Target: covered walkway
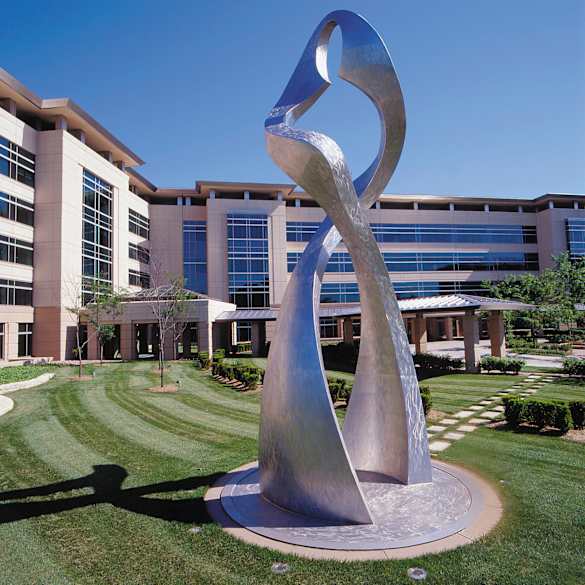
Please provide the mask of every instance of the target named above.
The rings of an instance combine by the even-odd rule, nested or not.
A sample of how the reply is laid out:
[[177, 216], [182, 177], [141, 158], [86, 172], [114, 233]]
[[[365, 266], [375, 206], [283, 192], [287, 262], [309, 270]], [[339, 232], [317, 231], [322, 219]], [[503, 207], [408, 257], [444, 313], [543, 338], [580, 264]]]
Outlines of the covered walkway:
[[[503, 311], [530, 310], [535, 307], [523, 303], [462, 294], [449, 295], [400, 300], [399, 305], [410, 340], [416, 353], [428, 353], [430, 338], [451, 341], [457, 338], [463, 338], [463, 356], [468, 372], [478, 371], [478, 363], [482, 353], [480, 343], [480, 314], [487, 314], [487, 331], [491, 356], [503, 357], [506, 353]], [[251, 323], [252, 341], [252, 353], [259, 356], [272, 331], [266, 326], [278, 318], [278, 308], [268, 309], [240, 309], [223, 312], [216, 318], [216, 322], [229, 324], [232, 328], [235, 323], [242, 322]], [[355, 339], [359, 337], [360, 305], [349, 305], [321, 306], [320, 311], [320, 318], [337, 324], [338, 338], [345, 343], [353, 344]]]

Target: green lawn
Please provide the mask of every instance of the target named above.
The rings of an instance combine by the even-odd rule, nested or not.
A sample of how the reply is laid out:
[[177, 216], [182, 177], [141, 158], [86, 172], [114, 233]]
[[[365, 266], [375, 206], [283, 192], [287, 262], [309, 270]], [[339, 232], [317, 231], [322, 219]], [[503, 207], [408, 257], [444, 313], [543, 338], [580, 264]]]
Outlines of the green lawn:
[[572, 379], [568, 378], [559, 378], [554, 381], [545, 385], [536, 393], [535, 397], [546, 399], [573, 400], [585, 400], [585, 380]]
[[10, 366], [0, 367], [0, 385], [32, 379], [44, 373], [55, 371], [56, 365], [21, 365], [17, 366]]
[[[403, 561], [350, 563], [302, 560], [246, 545], [228, 536], [208, 519], [201, 499], [207, 487], [220, 474], [256, 457], [259, 398], [223, 386], [188, 364], [173, 364], [170, 377], [181, 382], [178, 394], [151, 394], [144, 390], [155, 383], [154, 363], [136, 363], [101, 366], [92, 381], [79, 383], [67, 379], [74, 369], [60, 368], [55, 379], [44, 386], [12, 394], [17, 407], [0, 419], [0, 582], [4, 585], [156, 585], [231, 584], [252, 585], [269, 583], [351, 585], [409, 583], [406, 568], [420, 565], [430, 573], [426, 583], [492, 585], [575, 585], [585, 583], [585, 514], [582, 502], [585, 491], [585, 447], [560, 439], [483, 428], [463, 438], [441, 457], [474, 468], [500, 488], [506, 501], [506, 520], [484, 540], [444, 554]], [[271, 575], [270, 564], [282, 560], [290, 563], [291, 571], [285, 575]], [[188, 530], [194, 523], [204, 528], [196, 535]]]

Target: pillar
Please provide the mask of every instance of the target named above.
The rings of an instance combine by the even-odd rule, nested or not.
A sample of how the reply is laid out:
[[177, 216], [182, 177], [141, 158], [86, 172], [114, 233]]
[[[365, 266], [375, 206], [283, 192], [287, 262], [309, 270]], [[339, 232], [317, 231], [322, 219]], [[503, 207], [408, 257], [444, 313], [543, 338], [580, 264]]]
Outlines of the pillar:
[[171, 328], [165, 332], [165, 335], [163, 351], [164, 359], [167, 360], [176, 360], [175, 347], [176, 347], [175, 340], [175, 331]]
[[88, 335], [87, 354], [88, 360], [99, 360], [100, 356], [100, 352], [98, 339], [95, 328], [90, 324], [88, 322]]
[[211, 357], [213, 349], [212, 324], [207, 321], [199, 321], [197, 324], [198, 352], [208, 352]]
[[445, 336], [446, 340], [450, 341], [453, 340], [453, 318], [451, 317], [446, 317], [444, 321]]
[[354, 344], [353, 333], [353, 326], [351, 317], [347, 317], [343, 319], [343, 343], [352, 345]]
[[501, 311], [490, 311], [487, 323], [490, 341], [491, 355], [495, 357], [504, 357], [506, 352], [505, 343], [505, 330], [503, 314]]
[[412, 332], [413, 342], [415, 346], [415, 354], [425, 353], [427, 350], [427, 333], [426, 320], [422, 314], [423, 313], [417, 313], [413, 321]]
[[253, 321], [252, 324], [251, 334], [251, 338], [252, 356], [262, 356], [264, 352], [265, 345], [266, 339], [266, 326], [264, 321]]
[[472, 311], [465, 313], [462, 319], [463, 328], [465, 363], [465, 370], [468, 372], [475, 372], [479, 371], [478, 360], [479, 362], [479, 320], [477, 315]]
[[120, 323], [120, 350], [121, 358], [125, 360], [132, 360], [136, 359], [136, 348], [135, 327], [132, 322]]

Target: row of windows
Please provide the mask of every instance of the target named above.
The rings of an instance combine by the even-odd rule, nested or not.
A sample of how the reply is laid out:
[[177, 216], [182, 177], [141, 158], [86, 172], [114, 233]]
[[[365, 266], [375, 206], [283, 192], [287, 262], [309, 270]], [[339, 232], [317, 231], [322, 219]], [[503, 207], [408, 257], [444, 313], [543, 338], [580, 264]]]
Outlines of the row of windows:
[[196, 292], [207, 293], [207, 275], [206, 222], [202, 221], [185, 221], [183, 224], [183, 265], [185, 288]]
[[82, 193], [83, 201], [82, 236], [82, 291], [84, 303], [90, 301], [93, 295], [92, 289], [95, 282], [112, 283], [112, 228], [113, 220], [112, 213], [113, 187], [108, 183], [84, 168]]
[[228, 288], [230, 301], [241, 307], [269, 307], [268, 232], [268, 220], [266, 215], [250, 215], [228, 214], [227, 223], [228, 251]]
[[[510, 252], [383, 252], [384, 263], [389, 272], [417, 272], [440, 271], [487, 271], [510, 270], [521, 271], [525, 270], [538, 271], [539, 267], [538, 253]], [[339, 273], [353, 273], [354, 269], [351, 257], [348, 252], [333, 252], [326, 268], [326, 272]], [[288, 272], [292, 272], [303, 252], [287, 252], [287, 264]]]
[[141, 214], [129, 208], [129, 231], [140, 236], [145, 239], [149, 239], [150, 223], [149, 219]]
[[150, 254], [148, 249], [138, 245], [131, 242], [129, 244], [129, 251], [128, 249], [129, 258], [136, 260], [144, 264], [150, 264]]
[[0, 279], [0, 305], [13, 305], [32, 306], [33, 296], [33, 287], [32, 283], [28, 282], [17, 281], [4, 279]]
[[[486, 289], [483, 283], [479, 281], [449, 281], [445, 282], [435, 281], [416, 281], [414, 282], [394, 282], [393, 284], [397, 297], [401, 299], [453, 294], [457, 293], [478, 294], [486, 294]], [[355, 303], [359, 302], [359, 289], [357, 283], [323, 283], [321, 290], [320, 303]]]
[[33, 244], [22, 240], [0, 234], [0, 261], [2, 261], [32, 266], [33, 264]]
[[35, 181], [35, 169], [36, 159], [35, 155], [1, 136], [0, 137], [0, 173], [28, 186], [34, 187]]
[[585, 257], [585, 219], [569, 218], [566, 221], [567, 247], [570, 255], [573, 259]]
[[25, 224], [30, 226], [34, 226], [34, 204], [5, 193], [0, 191], [0, 216], [10, 220]]
[[[515, 243], [525, 244], [537, 242], [536, 227], [524, 225], [482, 225], [450, 224], [388, 224], [372, 223], [371, 227], [376, 240], [380, 243]], [[287, 241], [300, 242], [309, 241], [320, 225], [320, 222], [287, 222]]]
[[147, 273], [130, 269], [128, 277], [129, 279], [129, 284], [132, 286], [136, 286], [140, 287], [144, 289], [150, 288], [150, 275]]

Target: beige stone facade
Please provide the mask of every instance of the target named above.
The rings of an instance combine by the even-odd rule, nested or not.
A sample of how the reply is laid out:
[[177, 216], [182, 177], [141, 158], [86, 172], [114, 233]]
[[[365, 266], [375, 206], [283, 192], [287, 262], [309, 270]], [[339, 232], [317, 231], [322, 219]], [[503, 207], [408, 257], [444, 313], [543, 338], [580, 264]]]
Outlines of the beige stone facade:
[[[287, 227], [305, 223], [309, 230], [324, 218], [324, 212], [293, 185], [201, 181], [186, 189], [158, 188], [134, 170], [143, 161], [69, 99], [46, 100], [39, 98], [4, 71], [0, 70], [0, 138], [13, 146], [0, 147], [0, 192], [19, 201], [34, 204], [34, 228], [0, 212], [0, 235], [34, 245], [34, 262], [30, 265], [0, 260], [0, 280], [8, 290], [17, 283], [29, 283], [33, 294], [26, 305], [0, 290], [0, 322], [4, 328], [1, 339], [2, 359], [24, 359], [23, 347], [34, 357], [72, 358], [74, 323], [67, 308], [75, 304], [82, 283], [84, 202], [84, 173], [90, 173], [109, 186], [112, 194], [110, 255], [112, 287], [121, 291], [138, 291], [137, 280], [144, 286], [154, 264], [161, 265], [166, 280], [183, 276], [193, 285], [185, 268], [190, 244], [185, 235], [185, 222], [198, 222], [205, 239], [203, 255], [197, 261], [206, 278], [203, 293], [223, 304], [247, 309], [237, 288], [246, 289], [252, 307], [280, 305], [290, 275], [289, 264], [304, 248], [308, 237], [292, 238]], [[479, 284], [549, 267], [553, 256], [567, 250], [567, 220], [585, 219], [585, 196], [553, 193], [529, 199], [386, 194], [368, 213], [371, 223], [411, 232], [418, 229], [461, 232], [451, 241], [426, 234], [419, 238], [392, 236], [380, 241], [380, 247], [394, 267], [404, 260], [404, 269], [391, 269], [390, 273], [400, 297], [466, 292], [480, 294]], [[421, 351], [432, 338], [452, 339], [467, 330], [475, 337], [477, 324], [462, 316], [425, 317], [421, 315], [407, 318], [410, 335]], [[260, 252], [252, 251], [247, 259], [230, 252], [229, 223], [230, 216], [263, 218], [266, 231]], [[322, 299], [328, 307], [356, 301], [355, 274], [346, 267], [324, 273]], [[122, 354], [134, 356], [138, 351], [135, 328], [153, 321], [129, 306], [121, 323], [119, 346]], [[35, 156], [34, 185], [20, 179], [1, 158], [8, 150], [21, 148]], [[225, 333], [213, 329], [212, 300], [205, 320], [197, 316], [198, 345], [203, 348], [218, 344]], [[329, 326], [336, 328], [338, 339], [348, 339], [356, 323], [341, 319]], [[499, 322], [493, 319], [484, 333], [504, 352]], [[138, 214], [149, 227], [148, 235], [134, 233], [128, 226], [131, 213]], [[518, 269], [501, 258], [512, 253], [528, 259], [526, 265]], [[497, 230], [515, 229], [520, 238], [498, 239]], [[242, 338], [252, 334], [253, 323], [238, 329]], [[32, 347], [24, 344], [28, 324], [32, 324]], [[491, 226], [494, 236], [473, 236], [477, 231]], [[255, 296], [255, 286], [267, 288], [266, 297]], [[445, 255], [445, 267], [434, 263], [437, 254]], [[270, 323], [265, 334], [270, 340], [274, 325]], [[461, 233], [471, 234], [462, 242]], [[490, 263], [489, 256], [501, 259]], [[450, 261], [459, 263], [449, 269]]]

